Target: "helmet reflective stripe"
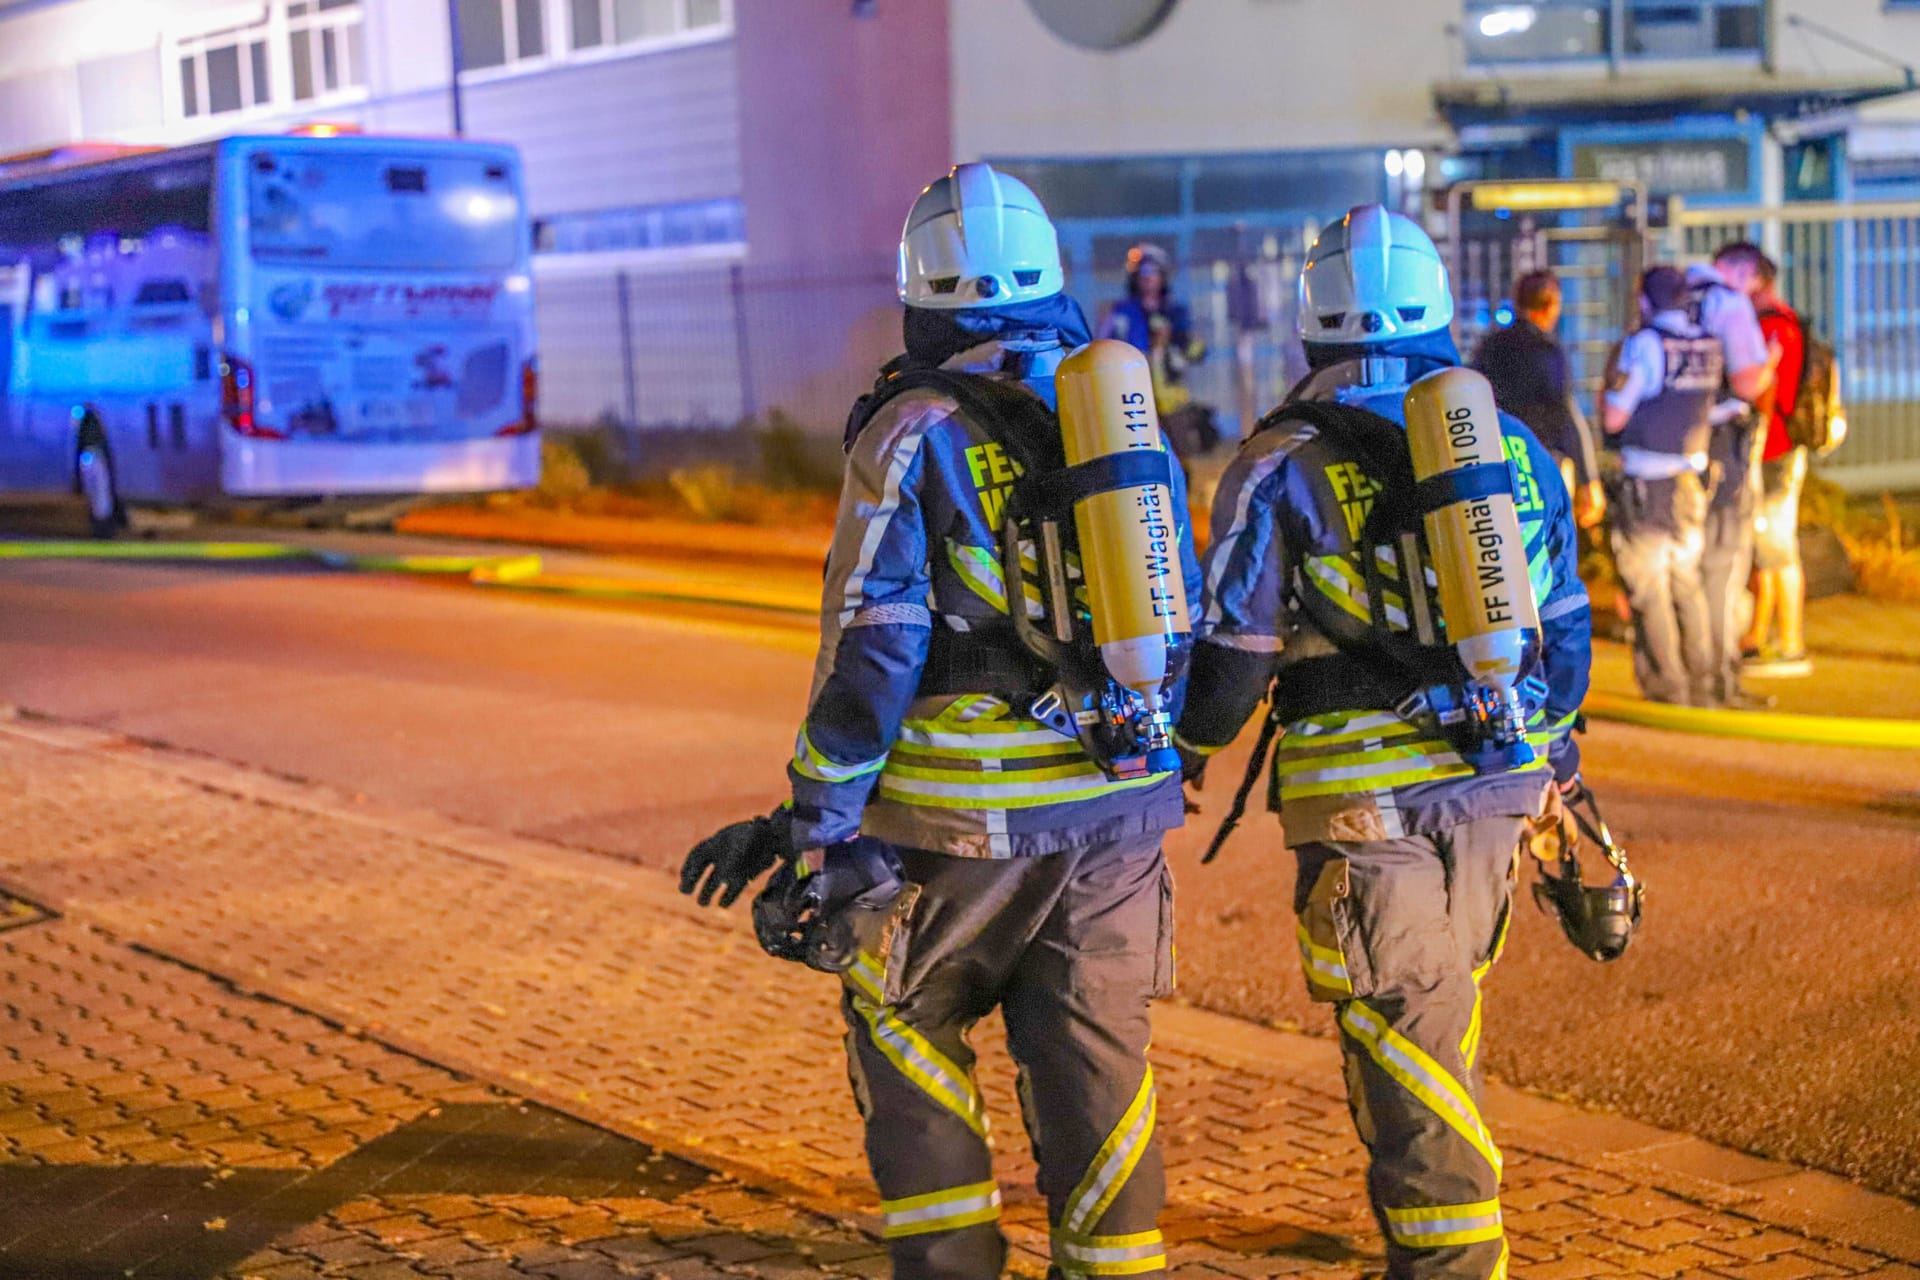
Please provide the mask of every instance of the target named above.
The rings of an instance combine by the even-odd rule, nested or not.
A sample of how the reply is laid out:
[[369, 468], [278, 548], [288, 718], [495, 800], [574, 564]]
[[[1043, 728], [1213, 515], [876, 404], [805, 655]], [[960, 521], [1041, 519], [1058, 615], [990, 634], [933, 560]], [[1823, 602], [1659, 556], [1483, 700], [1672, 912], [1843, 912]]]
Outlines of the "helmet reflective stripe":
[[929, 309], [966, 309], [1004, 306], [1054, 296], [1065, 288], [1056, 232], [1038, 198], [1023, 182], [984, 163], [958, 165], [923, 191], [909, 212], [900, 243], [897, 284], [900, 299], [909, 305]]
[[1454, 306], [1444, 262], [1430, 237], [1409, 218], [1376, 204], [1354, 207], [1341, 222], [1325, 230], [1311, 250], [1299, 284], [1298, 334], [1305, 343], [1336, 344], [1378, 343], [1437, 332], [1452, 324]]

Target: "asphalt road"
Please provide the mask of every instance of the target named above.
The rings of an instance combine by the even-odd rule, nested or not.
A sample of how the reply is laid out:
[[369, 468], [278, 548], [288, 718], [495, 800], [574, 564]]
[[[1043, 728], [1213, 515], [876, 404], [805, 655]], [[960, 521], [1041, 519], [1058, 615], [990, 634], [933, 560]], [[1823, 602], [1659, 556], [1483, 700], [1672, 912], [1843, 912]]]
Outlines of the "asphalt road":
[[[667, 869], [699, 834], [775, 802], [805, 695], [813, 645], [808, 628], [744, 613], [640, 610], [505, 596], [437, 582], [275, 567], [0, 563], [0, 701]], [[1600, 724], [1585, 742], [1590, 777], [1651, 888], [1646, 929], [1625, 960], [1605, 968], [1580, 958], [1524, 900], [1507, 957], [1490, 985], [1487, 1063], [1504, 1080], [1920, 1197], [1920, 765], [1909, 755], [1729, 742]], [[1247, 741], [1215, 762], [1203, 817], [1169, 843], [1179, 883], [1183, 998], [1238, 1016], [1330, 1035], [1327, 1013], [1304, 1000], [1288, 915], [1292, 871], [1272, 818], [1251, 819], [1213, 868], [1195, 864], [1244, 759]], [[742, 578], [806, 586], [807, 573], [753, 571]]]

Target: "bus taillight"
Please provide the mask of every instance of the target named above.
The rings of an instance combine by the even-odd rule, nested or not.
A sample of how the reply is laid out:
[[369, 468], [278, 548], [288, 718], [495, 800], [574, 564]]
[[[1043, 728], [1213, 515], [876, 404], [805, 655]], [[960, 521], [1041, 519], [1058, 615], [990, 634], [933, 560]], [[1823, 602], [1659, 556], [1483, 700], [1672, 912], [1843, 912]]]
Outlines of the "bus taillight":
[[257, 423], [255, 415], [255, 374], [249, 363], [229, 354], [223, 354], [221, 364], [222, 394], [222, 414], [229, 426], [241, 436], [264, 439], [285, 439], [285, 434]]
[[496, 434], [502, 436], [512, 436], [530, 434], [538, 429], [538, 369], [536, 360], [529, 359], [523, 362], [521, 374], [522, 413], [519, 420], [499, 430]]

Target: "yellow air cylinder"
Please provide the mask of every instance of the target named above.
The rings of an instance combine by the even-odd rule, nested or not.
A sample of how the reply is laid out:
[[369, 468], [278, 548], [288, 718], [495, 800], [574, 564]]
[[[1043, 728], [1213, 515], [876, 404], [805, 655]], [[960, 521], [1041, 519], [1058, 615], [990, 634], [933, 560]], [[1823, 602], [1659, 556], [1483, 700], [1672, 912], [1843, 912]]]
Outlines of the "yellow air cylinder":
[[[1148, 484], [1099, 493], [1075, 503], [1074, 517], [1095, 635], [1108, 674], [1117, 682], [1141, 693], [1156, 708], [1177, 639], [1191, 634], [1172, 493], [1166, 484]], [[1166, 451], [1155, 409], [1151, 373], [1145, 356], [1128, 343], [1099, 339], [1076, 350], [1061, 363], [1055, 376], [1066, 463], [1071, 467], [1109, 454], [1141, 450]]]
[[[1522, 677], [1529, 632], [1539, 632], [1538, 610], [1528, 572], [1528, 558], [1513, 497], [1507, 492], [1455, 501], [1425, 515], [1424, 523], [1448, 638], [1472, 677], [1512, 698]], [[1409, 387], [1404, 402], [1406, 428], [1416, 477], [1422, 482], [1481, 463], [1507, 466], [1506, 449], [1490, 384], [1483, 375], [1467, 368], [1450, 368], [1427, 375]]]

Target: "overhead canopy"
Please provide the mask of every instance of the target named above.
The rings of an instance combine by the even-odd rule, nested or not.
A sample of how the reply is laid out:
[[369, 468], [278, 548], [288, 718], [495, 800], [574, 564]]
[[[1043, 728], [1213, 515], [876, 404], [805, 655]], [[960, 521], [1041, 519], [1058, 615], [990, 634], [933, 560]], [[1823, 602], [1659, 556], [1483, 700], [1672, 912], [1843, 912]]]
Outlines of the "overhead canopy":
[[1867, 101], [1906, 93], [1914, 87], [1898, 74], [1867, 77], [1772, 75], [1753, 68], [1736, 73], [1691, 70], [1684, 73], [1581, 77], [1555, 76], [1474, 77], [1437, 83], [1432, 91], [1436, 108], [1455, 130], [1489, 125], [1531, 123], [1594, 123], [1597, 118], [1625, 121], [1670, 119], [1677, 115], [1745, 111], [1768, 118], [1791, 118], [1845, 109]]

